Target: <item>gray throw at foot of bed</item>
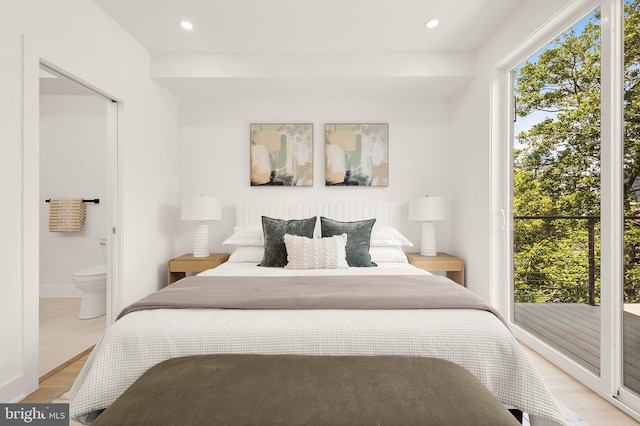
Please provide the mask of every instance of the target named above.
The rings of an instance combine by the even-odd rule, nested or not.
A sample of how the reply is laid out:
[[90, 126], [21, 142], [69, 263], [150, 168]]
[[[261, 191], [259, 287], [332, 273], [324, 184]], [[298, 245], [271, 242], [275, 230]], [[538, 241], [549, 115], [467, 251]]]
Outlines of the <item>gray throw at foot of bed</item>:
[[116, 425], [164, 425], [448, 425], [518, 425], [517, 421], [501, 403], [467, 370], [446, 360], [432, 358], [377, 356], [368, 357], [273, 355], [200, 355], [169, 359], [154, 366], [145, 373], [93, 422], [93, 426]]

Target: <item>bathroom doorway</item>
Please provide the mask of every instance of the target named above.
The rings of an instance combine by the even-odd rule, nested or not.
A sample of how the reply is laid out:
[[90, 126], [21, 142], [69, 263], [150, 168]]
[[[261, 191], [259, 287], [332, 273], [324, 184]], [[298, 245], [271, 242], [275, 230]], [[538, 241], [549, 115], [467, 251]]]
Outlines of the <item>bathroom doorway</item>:
[[[117, 103], [99, 91], [48, 64], [40, 63], [40, 118], [40, 179], [39, 286], [40, 301], [39, 378], [47, 377], [90, 349], [99, 339], [111, 319], [111, 301], [116, 241], [114, 231], [117, 196]], [[84, 214], [78, 215], [71, 226], [56, 229], [54, 212], [62, 198], [81, 198]], [[100, 269], [95, 275], [96, 283], [89, 293], [79, 276]]]

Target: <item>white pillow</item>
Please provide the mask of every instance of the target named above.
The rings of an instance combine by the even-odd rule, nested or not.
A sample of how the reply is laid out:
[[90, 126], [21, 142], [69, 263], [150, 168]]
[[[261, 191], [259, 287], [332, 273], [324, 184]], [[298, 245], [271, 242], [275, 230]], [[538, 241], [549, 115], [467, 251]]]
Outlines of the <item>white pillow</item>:
[[[253, 246], [264, 246], [264, 233], [261, 225], [250, 225], [252, 226], [238, 227], [234, 227], [234, 234], [228, 238], [223, 243], [223, 245]], [[321, 237], [319, 221], [315, 224], [314, 233], [314, 237], [319, 238]]]
[[233, 262], [237, 263], [250, 262], [259, 263], [262, 261], [264, 254], [264, 247], [256, 246], [241, 246], [236, 249], [229, 257], [228, 262]]
[[285, 234], [284, 239], [287, 252], [287, 263], [284, 269], [345, 269], [349, 267], [346, 260], [346, 252], [347, 234], [343, 234], [322, 238], [310, 238]]
[[371, 246], [413, 246], [412, 242], [403, 235], [395, 228], [392, 226], [375, 223], [371, 233]]
[[[388, 246], [413, 246], [413, 243], [392, 226], [375, 223], [372, 230], [370, 245], [383, 247]], [[251, 225], [253, 226], [238, 227], [235, 231], [233, 235], [226, 239], [223, 243], [225, 245], [251, 246], [264, 246], [264, 241], [263, 230], [261, 225]], [[316, 228], [313, 235], [318, 239], [321, 235], [318, 229], [320, 225], [316, 224]]]
[[263, 230], [261, 224], [256, 226], [248, 226], [240, 228], [235, 231], [233, 235], [226, 239], [223, 243], [225, 245], [255, 246], [264, 246]]
[[388, 246], [386, 247], [370, 247], [369, 253], [371, 257], [372, 262], [378, 263], [381, 262], [389, 262], [408, 263], [408, 261], [405, 252], [400, 248], [396, 246]]

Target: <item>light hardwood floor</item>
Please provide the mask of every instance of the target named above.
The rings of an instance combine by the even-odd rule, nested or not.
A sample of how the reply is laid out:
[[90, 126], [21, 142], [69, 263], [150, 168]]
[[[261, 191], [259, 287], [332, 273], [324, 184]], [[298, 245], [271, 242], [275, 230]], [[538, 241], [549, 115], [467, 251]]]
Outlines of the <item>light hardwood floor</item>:
[[68, 365], [62, 368], [41, 382], [38, 389], [29, 395], [20, 402], [27, 403], [43, 403], [48, 402], [55, 396], [59, 395], [65, 391], [71, 386], [88, 358], [90, 350], [79, 358]]
[[100, 337], [104, 332], [106, 325], [106, 316], [84, 320], [77, 319], [80, 305], [80, 298], [40, 298], [39, 339], [39, 377], [42, 377], [53, 370], [97, 343]]

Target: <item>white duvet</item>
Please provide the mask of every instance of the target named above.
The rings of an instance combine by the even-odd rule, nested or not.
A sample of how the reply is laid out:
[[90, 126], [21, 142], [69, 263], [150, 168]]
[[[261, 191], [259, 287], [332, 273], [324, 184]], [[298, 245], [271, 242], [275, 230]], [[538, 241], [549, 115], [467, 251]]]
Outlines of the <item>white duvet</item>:
[[[71, 416], [82, 421], [92, 412], [106, 408], [145, 371], [154, 365], [169, 358], [196, 354], [229, 353], [325, 355], [397, 355], [435, 357], [449, 360], [469, 370], [505, 405], [518, 408], [529, 414], [532, 424], [565, 424], [556, 403], [537, 372], [511, 333], [497, 317], [486, 311], [450, 309], [420, 310], [296, 310], [161, 309], [129, 313], [109, 327], [84, 366], [71, 390]], [[213, 275], [294, 274], [298, 275], [315, 274], [319, 271], [288, 271], [281, 268], [256, 268], [255, 264], [241, 263], [227, 263], [202, 274]], [[420, 274], [425, 272], [404, 264], [375, 268], [351, 268], [347, 270], [320, 271], [327, 276], [339, 274], [389, 274], [389, 285], [393, 285], [393, 274]]]

